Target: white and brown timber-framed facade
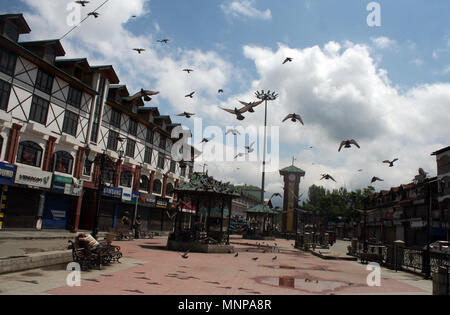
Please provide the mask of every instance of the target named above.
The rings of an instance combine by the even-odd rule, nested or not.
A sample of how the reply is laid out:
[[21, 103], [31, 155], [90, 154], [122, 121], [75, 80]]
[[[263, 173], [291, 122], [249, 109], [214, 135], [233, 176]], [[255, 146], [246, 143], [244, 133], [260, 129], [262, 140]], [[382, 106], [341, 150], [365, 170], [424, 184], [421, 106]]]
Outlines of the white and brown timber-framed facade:
[[[179, 124], [173, 124], [169, 116], [161, 116], [156, 107], [145, 107], [141, 97], [131, 97], [125, 85], [121, 85], [113, 67], [109, 65], [91, 66], [86, 58], [64, 59], [65, 52], [59, 40], [21, 42], [18, 36], [32, 32], [21, 14], [0, 15], [0, 162], [0, 186], [2, 195], [0, 213], [0, 229], [68, 229], [74, 231], [81, 229], [92, 230], [94, 204], [100, 167], [90, 163], [96, 156], [105, 152], [114, 162], [114, 168], [108, 185], [122, 194], [112, 199], [106, 193], [102, 198], [100, 229], [111, 230], [126, 210], [132, 215], [136, 206], [128, 196], [139, 196], [138, 215], [142, 217], [144, 227], [155, 230], [170, 230], [167, 214], [175, 197], [173, 190], [181, 182], [188, 181], [193, 171], [193, 160], [186, 162], [187, 168], [181, 168], [179, 163], [171, 160], [172, 143], [180, 139], [171, 139], [171, 130]], [[118, 154], [123, 150], [123, 157]]]

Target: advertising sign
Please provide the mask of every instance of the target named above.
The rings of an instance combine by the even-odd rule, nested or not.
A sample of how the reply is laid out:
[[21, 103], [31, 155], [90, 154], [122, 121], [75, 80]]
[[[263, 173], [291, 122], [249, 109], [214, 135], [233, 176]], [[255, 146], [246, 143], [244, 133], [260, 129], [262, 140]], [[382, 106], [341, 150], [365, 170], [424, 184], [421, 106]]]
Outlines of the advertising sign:
[[80, 196], [81, 194], [82, 188], [82, 184], [76, 187], [73, 183], [73, 179], [70, 177], [66, 177], [58, 175], [54, 175], [54, 179], [52, 191], [58, 193], [62, 193], [68, 195], [76, 196]]
[[11, 164], [7, 163], [0, 162], [0, 185], [8, 185], [8, 186], [13, 184], [14, 177], [16, 169], [16, 166]]
[[104, 187], [102, 195], [108, 197], [120, 199], [122, 198], [122, 189], [120, 188], [113, 187], [109, 186], [105, 186], [107, 187]]
[[19, 184], [37, 188], [44, 188], [49, 189], [51, 188], [53, 173], [43, 171], [39, 169], [30, 168], [22, 166], [18, 166], [16, 171], [15, 184]]

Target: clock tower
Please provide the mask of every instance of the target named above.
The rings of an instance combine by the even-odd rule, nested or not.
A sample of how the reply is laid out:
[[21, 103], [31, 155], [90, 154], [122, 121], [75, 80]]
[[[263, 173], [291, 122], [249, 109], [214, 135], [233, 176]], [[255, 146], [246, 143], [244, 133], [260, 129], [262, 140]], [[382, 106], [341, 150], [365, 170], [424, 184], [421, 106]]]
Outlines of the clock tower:
[[296, 233], [297, 225], [296, 227], [297, 217], [295, 208], [298, 208], [299, 196], [299, 189], [301, 178], [305, 176], [305, 171], [292, 165], [284, 169], [280, 170], [280, 174], [284, 179], [284, 194], [283, 207], [282, 228], [282, 232], [289, 233]]

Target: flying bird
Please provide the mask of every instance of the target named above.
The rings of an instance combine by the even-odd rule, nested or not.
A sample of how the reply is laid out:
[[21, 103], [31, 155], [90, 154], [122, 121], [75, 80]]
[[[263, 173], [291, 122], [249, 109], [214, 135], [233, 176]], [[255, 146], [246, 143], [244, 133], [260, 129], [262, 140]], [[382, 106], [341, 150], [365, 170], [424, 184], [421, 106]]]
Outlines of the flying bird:
[[75, 1], [75, 3], [79, 4], [83, 7], [84, 7], [91, 1]]
[[304, 125], [303, 121], [300, 115], [298, 115], [294, 113], [292, 114], [290, 114], [286, 116], [282, 122], [284, 122], [289, 119], [291, 119], [292, 122], [296, 122], [298, 121], [303, 125]]
[[331, 175], [327, 174], [321, 174], [322, 177], [321, 180], [325, 179], [328, 180], [333, 180], [335, 183], [336, 181]]
[[142, 48], [134, 48], [133, 50], [137, 51], [138, 53], [139, 54], [140, 54], [146, 50]]
[[419, 175], [420, 175], [425, 179], [427, 177], [428, 173], [423, 170], [423, 168], [419, 168], [418, 173], [419, 171]]
[[395, 159], [391, 161], [387, 160], [384, 160], [383, 163], [385, 163], [389, 164], [389, 167], [393, 167], [394, 166], [394, 162], [398, 161], [398, 158], [395, 158]]
[[270, 197], [272, 198], [276, 196], [280, 197], [281, 199], [282, 197], [283, 196], [279, 193], [275, 193]]
[[161, 40], [157, 40], [157, 42], [162, 43], [167, 43], [171, 40], [167, 39], [163, 39]]
[[243, 107], [248, 109], [246, 110], [251, 113], [253, 113], [255, 112], [253, 108], [258, 106], [259, 105], [263, 103], [263, 100], [255, 102], [249, 102], [249, 103], [241, 101], [238, 102], [245, 106]]
[[224, 93], [223, 89], [219, 89], [218, 92], [218, 94], [223, 93]]
[[362, 172], [363, 170], [364, 169], [359, 169], [358, 172]]
[[192, 93], [186, 95], [185, 97], [188, 97], [193, 98], [194, 93], [195, 95], [195, 90], [194, 92], [190, 92]]
[[342, 141], [338, 150], [339, 153], [344, 145], [345, 148], [351, 148], [351, 146], [352, 144], [358, 147], [359, 148], [360, 148], [359, 144], [353, 139], [349, 140], [346, 140]]
[[177, 115], [177, 116], [189, 118], [192, 118], [190, 117], [195, 115], [196, 114], [192, 113], [185, 112], [183, 113]]
[[232, 114], [236, 115], [237, 120], [243, 121], [242, 120], [246, 119], [245, 118], [242, 114], [248, 111], [248, 107], [244, 107], [240, 109], [235, 108], [234, 110], [230, 109], [226, 109], [221, 107], [218, 107], [225, 111]]
[[233, 158], [236, 159], [238, 158], [246, 155], [246, 153], [240, 153], [238, 154]]
[[189, 75], [189, 73], [195, 71], [191, 69], [183, 69], [183, 71], [187, 72]]
[[226, 135], [229, 135], [227, 134], [231, 133], [236, 136], [236, 135], [240, 135], [240, 132], [236, 129], [230, 129], [226, 131]]
[[283, 64], [286, 64], [288, 62], [292, 62], [293, 58], [289, 57], [287, 57], [283, 62]]
[[207, 143], [212, 140], [212, 138], [208, 139], [207, 138], [203, 138], [201, 142], [202, 143]]
[[274, 261], [277, 259], [277, 256], [276, 256], [271, 259]]
[[258, 257], [254, 257], [256, 258], [252, 258], [252, 260], [257, 261], [258, 259]]
[[384, 180], [377, 177], [373, 177], [371, 180], [371, 183], [373, 183], [377, 181], [384, 181]]
[[93, 17], [98, 18], [100, 14], [96, 12], [92, 12], [88, 13], [88, 16], [95, 16]]
[[239, 253], [237, 253], [233, 256], [235, 257], [238, 257]]
[[185, 253], [181, 255], [182, 258], [187, 259], [188, 258], [188, 254], [190, 251], [190, 249], [188, 249]]
[[245, 146], [245, 150], [246, 149], [248, 153], [252, 153], [254, 150], [253, 145], [254, 147], [255, 142], [253, 142], [249, 145], [251, 146]]

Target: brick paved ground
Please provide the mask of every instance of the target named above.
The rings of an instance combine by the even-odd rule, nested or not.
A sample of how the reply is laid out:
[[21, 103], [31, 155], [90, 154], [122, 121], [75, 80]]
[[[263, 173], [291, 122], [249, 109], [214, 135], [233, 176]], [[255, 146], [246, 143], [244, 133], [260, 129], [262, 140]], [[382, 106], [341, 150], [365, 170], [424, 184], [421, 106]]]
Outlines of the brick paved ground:
[[[401, 272], [397, 273], [383, 269], [381, 287], [367, 287], [366, 278], [369, 273], [365, 266], [355, 262], [323, 260], [310, 254], [293, 249], [293, 241], [280, 240], [261, 242], [271, 246], [275, 243], [280, 247], [280, 253], [272, 253], [269, 248], [255, 246], [259, 242], [234, 238], [230, 239], [239, 257], [234, 254], [210, 254], [190, 253], [188, 259], [183, 259], [179, 253], [165, 250], [166, 238], [155, 239], [116, 243], [121, 246], [125, 256], [122, 265], [107, 266], [103, 271], [93, 271], [82, 274], [82, 286], [71, 288], [63, 285], [67, 272], [62, 270], [52, 271], [53, 279], [42, 272], [40, 277], [31, 271], [26, 279], [30, 281], [37, 280], [39, 284], [27, 283], [19, 279], [25, 272], [20, 274], [0, 276], [0, 293], [9, 294], [11, 286], [14, 281], [16, 286], [20, 282], [20, 293], [24, 294], [31, 293], [56, 294], [124, 294], [181, 295], [258, 295], [335, 294], [431, 294], [431, 282], [410, 274]], [[279, 287], [279, 277], [290, 277], [294, 287]], [[55, 280], [57, 273], [59, 278]]]

